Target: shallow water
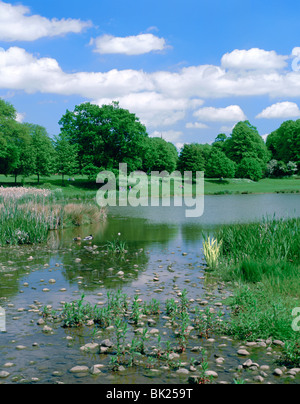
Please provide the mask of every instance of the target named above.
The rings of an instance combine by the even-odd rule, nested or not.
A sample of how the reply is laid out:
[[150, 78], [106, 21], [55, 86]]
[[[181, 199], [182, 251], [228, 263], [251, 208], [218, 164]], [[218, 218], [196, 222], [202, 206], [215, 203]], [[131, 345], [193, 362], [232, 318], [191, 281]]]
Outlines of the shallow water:
[[[6, 310], [6, 332], [0, 334], [0, 371], [8, 371], [9, 377], [0, 379], [0, 383], [97, 383], [101, 384], [122, 383], [159, 383], [166, 384], [187, 383], [188, 375], [178, 375], [175, 370], [149, 369], [138, 367], [128, 369], [124, 372], [111, 372], [109, 355], [88, 354], [80, 352], [80, 347], [92, 341], [93, 327], [83, 327], [77, 330], [61, 328], [61, 324], [49, 324], [53, 329], [54, 335], [44, 334], [37, 322], [40, 317], [38, 312], [43, 306], [50, 305], [56, 310], [62, 309], [63, 303], [78, 299], [84, 292], [86, 301], [101, 306], [107, 301], [107, 291], [121, 290], [132, 298], [136, 294], [146, 302], [154, 298], [160, 301], [163, 308], [165, 300], [170, 298], [179, 299], [178, 292], [186, 289], [192, 306], [199, 307], [197, 299], [208, 300], [211, 307], [216, 303], [223, 303], [230, 292], [229, 286], [221, 284], [206, 274], [203, 268], [202, 241], [202, 231], [211, 230], [219, 224], [238, 220], [247, 221], [261, 218], [266, 215], [279, 217], [300, 216], [300, 195], [256, 195], [214, 196], [205, 198], [205, 212], [203, 217], [195, 219], [185, 219], [184, 208], [111, 208], [107, 223], [50, 233], [48, 246], [40, 246], [16, 248], [1, 248], [0, 253], [0, 305]], [[242, 343], [214, 336], [212, 342], [201, 339], [195, 334], [191, 333], [186, 353], [179, 358], [187, 370], [191, 358], [200, 358], [199, 353], [190, 351], [194, 346], [201, 346], [207, 350], [209, 369], [218, 372], [217, 382], [223, 381], [231, 383], [238, 377], [235, 370], [248, 359], [240, 357], [236, 354]], [[268, 355], [265, 348], [248, 348], [253, 361], [274, 368], [278, 352], [273, 346]], [[126, 241], [129, 252], [122, 257], [106, 254], [102, 246], [108, 241], [118, 237]], [[76, 375], [69, 372], [71, 368], [78, 365], [92, 366], [96, 364], [104, 365], [99, 376], [93, 376], [89, 373]], [[156, 319], [156, 326], [162, 333], [162, 341], [175, 339], [162, 315]], [[276, 378], [269, 372], [266, 382], [279, 383], [299, 383], [299, 378], [293, 379], [288, 377]], [[93, 233], [95, 239], [90, 243], [72, 241], [75, 236], [83, 237]], [[256, 372], [244, 371], [240, 376], [252, 383]], [[104, 330], [101, 339], [113, 338], [113, 332]], [[157, 346], [157, 337], [151, 337], [147, 345]], [[225, 360], [223, 365], [216, 364], [216, 356], [222, 356]], [[13, 367], [4, 367], [8, 363], [13, 363]], [[119, 271], [124, 271], [124, 276], [117, 275]], [[226, 304], [220, 308], [226, 313]], [[74, 262], [76, 258], [82, 260], [78, 263]], [[53, 278], [56, 283], [48, 283]]]

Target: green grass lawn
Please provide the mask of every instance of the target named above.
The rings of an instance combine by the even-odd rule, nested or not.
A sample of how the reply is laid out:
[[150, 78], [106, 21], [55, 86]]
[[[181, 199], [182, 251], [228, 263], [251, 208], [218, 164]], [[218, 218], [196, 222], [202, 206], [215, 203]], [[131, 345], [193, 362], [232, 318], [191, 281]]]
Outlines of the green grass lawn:
[[[300, 192], [300, 177], [292, 177], [294, 178], [273, 179], [267, 178], [257, 182], [245, 179], [224, 179], [222, 180], [205, 178], [205, 194], [209, 195], [218, 194], [265, 193], [292, 193]], [[78, 175], [74, 177], [75, 181], [68, 181], [67, 177], [63, 186], [61, 177], [53, 175], [53, 176], [40, 178], [40, 184], [38, 184], [36, 176], [32, 176], [25, 179], [24, 186], [41, 187], [45, 187], [51, 189], [61, 189], [65, 197], [83, 198], [96, 196], [95, 195], [100, 186], [95, 183], [97, 182], [89, 181], [86, 176], [82, 176]], [[6, 177], [4, 175], [0, 175], [0, 186], [15, 186], [15, 182], [14, 177], [10, 176]], [[19, 178], [18, 186], [22, 185]]]
[[262, 180], [258, 182], [254, 182], [250, 180], [244, 179], [230, 179], [221, 181], [217, 179], [205, 179], [205, 194], [240, 193], [267, 193], [290, 192], [300, 192], [300, 178], [293, 177], [295, 178], [273, 179], [267, 178]]

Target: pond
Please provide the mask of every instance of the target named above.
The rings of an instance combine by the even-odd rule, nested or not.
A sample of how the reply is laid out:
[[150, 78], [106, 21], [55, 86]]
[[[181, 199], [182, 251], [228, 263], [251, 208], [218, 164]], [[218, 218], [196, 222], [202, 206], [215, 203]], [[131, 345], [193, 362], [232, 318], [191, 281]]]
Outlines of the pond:
[[[47, 246], [33, 246], [18, 248], [9, 247], [0, 249], [0, 305], [5, 311], [5, 332], [0, 332], [0, 383], [86, 383], [109, 384], [125, 383], [140, 384], [147, 383], [168, 384], [187, 383], [189, 377], [197, 373], [197, 367], [190, 366], [193, 361], [201, 361], [200, 349], [205, 349], [210, 370], [217, 372], [218, 376], [213, 382], [231, 383], [240, 377], [238, 370], [246, 359], [237, 355], [237, 351], [243, 346], [242, 342], [214, 335], [207, 339], [199, 337], [196, 332], [191, 332], [186, 351], [179, 356], [179, 366], [166, 369], [161, 362], [151, 359], [150, 353], [158, 344], [157, 335], [151, 335], [147, 342], [148, 364], [128, 368], [123, 371], [111, 372], [111, 355], [85, 352], [79, 349], [92, 341], [97, 330], [97, 341], [115, 338], [112, 329], [95, 329], [95, 327], [65, 328], [58, 322], [49, 324], [52, 332], [46, 333], [38, 323], [41, 311], [46, 305], [59, 312], [65, 303], [80, 299], [83, 293], [87, 302], [102, 308], [107, 302], [107, 292], [120, 290], [130, 298], [130, 305], [135, 295], [143, 302], [149, 302], [153, 298], [160, 302], [162, 314], [157, 317], [149, 315], [143, 322], [158, 329], [163, 343], [168, 340], [175, 344], [174, 330], [170, 326], [164, 309], [167, 299], [181, 300], [182, 291], [186, 290], [192, 312], [209, 309], [213, 312], [220, 310], [226, 315], [227, 311], [225, 300], [230, 293], [230, 285], [226, 285], [205, 273], [203, 265], [202, 244], [203, 231], [213, 232], [215, 227], [224, 223], [259, 220], [266, 216], [285, 217], [295, 217], [300, 215], [300, 194], [277, 194], [272, 195], [243, 195], [205, 196], [204, 216], [197, 218], [185, 218], [185, 207], [121, 208], [110, 208], [107, 223], [50, 233]], [[272, 370], [279, 351], [276, 347], [266, 349], [263, 343], [249, 348], [252, 361]], [[127, 254], [107, 254], [104, 246], [107, 241], [118, 238], [127, 242]], [[69, 370], [76, 366], [84, 366], [91, 370], [95, 364], [100, 371], [97, 375], [88, 372], [74, 373]], [[240, 376], [254, 383], [259, 374], [259, 369]], [[83, 238], [90, 234], [95, 238], [90, 242], [74, 242], [74, 236]], [[287, 376], [280, 379], [280, 383], [297, 383], [300, 379]], [[266, 370], [266, 382], [279, 383], [278, 379]], [[127, 343], [133, 337], [135, 330], [130, 328]]]

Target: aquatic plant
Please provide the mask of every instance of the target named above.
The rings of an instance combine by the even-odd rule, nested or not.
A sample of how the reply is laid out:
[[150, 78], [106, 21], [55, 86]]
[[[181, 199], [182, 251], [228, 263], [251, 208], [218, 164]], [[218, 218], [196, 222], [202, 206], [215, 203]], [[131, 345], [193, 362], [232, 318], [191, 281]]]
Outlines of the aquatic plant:
[[122, 254], [126, 252], [127, 248], [126, 242], [120, 239], [121, 233], [118, 233], [118, 237], [112, 240], [107, 242], [105, 246], [108, 252], [113, 253], [120, 253]]
[[221, 249], [222, 245], [222, 241], [218, 241], [217, 239], [208, 237], [203, 243], [203, 251], [207, 266], [210, 269], [215, 269], [218, 265], [220, 254]]

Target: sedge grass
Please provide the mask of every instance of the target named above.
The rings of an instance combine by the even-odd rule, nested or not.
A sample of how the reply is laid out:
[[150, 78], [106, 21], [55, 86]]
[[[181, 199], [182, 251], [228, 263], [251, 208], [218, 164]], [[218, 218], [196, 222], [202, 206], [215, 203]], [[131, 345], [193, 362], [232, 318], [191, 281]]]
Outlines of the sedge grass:
[[259, 223], [223, 225], [215, 234], [216, 240], [222, 240], [222, 246], [217, 271], [224, 280], [234, 282], [235, 286], [233, 296], [229, 302], [232, 308], [232, 317], [225, 327], [227, 333], [241, 339], [251, 340], [259, 338], [269, 338], [278, 339], [286, 342], [286, 355], [294, 365], [300, 366], [299, 344], [300, 335], [293, 330], [292, 323], [293, 319], [292, 314], [294, 307], [300, 307], [300, 255], [299, 251], [300, 239], [300, 219], [266, 219]]

